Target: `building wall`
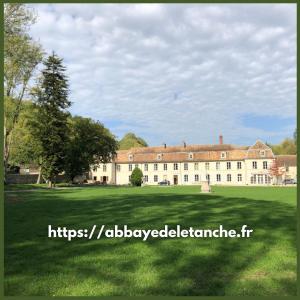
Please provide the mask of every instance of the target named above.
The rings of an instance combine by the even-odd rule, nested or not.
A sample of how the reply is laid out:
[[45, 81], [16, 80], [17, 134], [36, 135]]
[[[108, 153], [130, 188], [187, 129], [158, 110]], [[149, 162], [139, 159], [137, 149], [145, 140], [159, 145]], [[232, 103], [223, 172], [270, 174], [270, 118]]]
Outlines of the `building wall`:
[[[246, 183], [255, 185], [256, 184], [271, 184], [272, 182], [269, 168], [272, 164], [274, 160], [272, 159], [249, 159], [245, 160], [245, 171]], [[255, 169], [254, 165], [256, 161], [256, 167]], [[265, 163], [266, 167], [263, 167]]]
[[[177, 176], [177, 185], [188, 185], [199, 184], [203, 181], [207, 181], [209, 175], [210, 183], [216, 185], [220, 184], [224, 185], [267, 184], [271, 184], [269, 169], [272, 163], [273, 159], [263, 159], [250, 159], [235, 161], [221, 161], [199, 162], [177, 162], [177, 168], [174, 168], [174, 163], [159, 162], [146, 164], [149, 169], [145, 168], [145, 164], [138, 163], [126, 163], [114, 164], [116, 163], [101, 164], [96, 168], [91, 170], [91, 179], [103, 183], [104, 175], [107, 184], [113, 184], [126, 185], [130, 183], [129, 179], [133, 169], [136, 167], [140, 168], [145, 176], [144, 183], [151, 185], [156, 185], [161, 181], [166, 180], [170, 181], [170, 185], [174, 184], [174, 177]], [[164, 165], [166, 165], [166, 171]]]
[[297, 167], [295, 166], [289, 166], [286, 172], [286, 176], [288, 176], [285, 178], [289, 178], [292, 179], [297, 180]]

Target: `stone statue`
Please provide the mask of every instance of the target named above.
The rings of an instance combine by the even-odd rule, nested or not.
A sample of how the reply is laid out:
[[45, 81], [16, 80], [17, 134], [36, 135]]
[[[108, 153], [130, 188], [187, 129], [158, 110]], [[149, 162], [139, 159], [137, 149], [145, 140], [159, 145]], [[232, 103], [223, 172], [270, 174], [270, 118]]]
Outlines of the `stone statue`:
[[210, 193], [211, 191], [211, 190], [210, 186], [209, 181], [203, 181], [201, 184], [201, 193]]

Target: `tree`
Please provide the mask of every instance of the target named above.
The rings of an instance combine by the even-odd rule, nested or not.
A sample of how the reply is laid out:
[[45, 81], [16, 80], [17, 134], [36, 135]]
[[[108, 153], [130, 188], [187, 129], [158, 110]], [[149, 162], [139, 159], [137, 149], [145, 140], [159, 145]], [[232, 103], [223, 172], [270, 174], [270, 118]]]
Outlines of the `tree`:
[[27, 31], [29, 26], [36, 21], [36, 17], [33, 11], [28, 9], [24, 4], [18, 3], [5, 3], [4, 6], [4, 33], [7, 35], [23, 35]]
[[141, 186], [142, 182], [143, 175], [142, 171], [138, 168], [136, 167], [132, 172], [131, 176], [130, 177], [130, 181], [133, 186]]
[[122, 150], [127, 150], [134, 147], [147, 147], [148, 145], [145, 140], [141, 139], [143, 138], [138, 137], [133, 133], [128, 133], [120, 140], [119, 145], [119, 149]]
[[44, 61], [44, 67], [39, 85], [35, 92], [37, 108], [37, 115], [34, 122], [33, 131], [33, 135], [40, 143], [40, 152], [42, 173], [51, 187], [57, 175], [64, 170], [66, 155], [66, 144], [68, 140], [68, 132], [67, 119], [69, 115], [67, 111], [71, 104], [71, 103], [68, 99], [68, 85], [65, 73], [66, 69], [63, 65], [62, 60], [54, 53]]
[[103, 126], [100, 122], [96, 122], [89, 118], [85, 118], [76, 116], [69, 119], [69, 133], [70, 131], [69, 140], [67, 146], [67, 153], [65, 163], [65, 168], [66, 174], [71, 181], [73, 181], [76, 175], [81, 175], [89, 171], [91, 165], [97, 164], [101, 162], [106, 163], [110, 161], [115, 156], [118, 145], [115, 138], [108, 129]]
[[281, 178], [284, 173], [284, 170], [281, 168], [280, 168], [276, 159], [274, 159], [270, 167], [269, 172], [272, 177], [274, 181], [274, 184], [278, 184], [279, 182], [279, 178]]
[[294, 143], [297, 147], [297, 128], [296, 128], [293, 135]]
[[31, 79], [37, 66], [41, 62], [43, 54], [39, 43], [34, 42], [27, 32], [31, 24], [35, 23], [35, 17], [32, 10], [28, 9], [24, 4], [13, 4], [7, 3], [4, 7], [4, 81], [5, 95], [4, 102], [14, 102], [13, 109], [11, 110], [5, 110], [4, 119], [4, 164], [5, 174], [8, 163], [10, 152], [10, 148], [15, 127], [17, 124], [22, 107], [22, 101], [24, 96], [28, 91], [28, 86]]
[[[11, 148], [9, 160], [9, 164], [17, 165], [21, 165], [23, 164], [27, 165], [33, 163], [38, 164], [38, 141], [36, 141], [32, 135], [31, 130], [30, 124], [36, 113], [36, 109], [34, 103], [31, 101], [24, 101], [22, 110], [19, 117], [19, 120], [14, 130], [14, 134], [12, 135]], [[7, 100], [6, 105], [10, 105], [12, 106], [15, 104]]]
[[289, 138], [285, 138], [280, 144], [276, 145], [271, 145], [272, 150], [275, 155], [295, 155], [297, 152], [297, 147], [293, 139]]

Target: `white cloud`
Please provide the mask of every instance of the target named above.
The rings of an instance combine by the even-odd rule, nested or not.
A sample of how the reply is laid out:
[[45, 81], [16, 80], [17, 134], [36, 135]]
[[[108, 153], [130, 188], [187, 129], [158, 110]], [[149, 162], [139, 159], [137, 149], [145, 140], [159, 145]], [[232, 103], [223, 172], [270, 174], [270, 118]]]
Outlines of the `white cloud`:
[[141, 135], [152, 144], [169, 143], [179, 143], [183, 140], [192, 143], [211, 143], [217, 141], [217, 135], [222, 132], [227, 142], [238, 143], [252, 143], [257, 138], [271, 141], [287, 134], [286, 126], [276, 133], [242, 126], [241, 119], [242, 114], [267, 115], [276, 117], [295, 118], [296, 110], [296, 5], [270, 4], [231, 4], [207, 5], [177, 4], [41, 4], [32, 6], [37, 10], [39, 17], [38, 22], [32, 27], [32, 35], [39, 40], [49, 53], [53, 50], [63, 57], [68, 69], [70, 81], [72, 108], [73, 113], [95, 118], [111, 126], [113, 132], [120, 136], [127, 130], [133, 131]]

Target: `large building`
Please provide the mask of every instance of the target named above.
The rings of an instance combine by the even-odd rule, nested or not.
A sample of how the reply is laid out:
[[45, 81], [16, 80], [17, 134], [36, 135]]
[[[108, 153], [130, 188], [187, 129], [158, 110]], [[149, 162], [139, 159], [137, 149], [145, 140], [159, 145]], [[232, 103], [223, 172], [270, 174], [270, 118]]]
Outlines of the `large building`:
[[[144, 174], [143, 183], [146, 185], [156, 185], [162, 181], [169, 181], [171, 185], [188, 185], [199, 184], [203, 181], [208, 181], [212, 184], [231, 185], [268, 185], [274, 183], [275, 173], [273, 165], [282, 170], [275, 176], [280, 177], [280, 182], [286, 177], [287, 171], [283, 171], [283, 167], [287, 158], [281, 157], [279, 165], [274, 164], [275, 157], [271, 149], [267, 145], [260, 141], [251, 146], [236, 146], [228, 144], [223, 144], [223, 139], [220, 135], [218, 145], [186, 145], [185, 143], [181, 146], [169, 146], [165, 145], [158, 147], [133, 148], [129, 150], [122, 150], [118, 151], [116, 157], [110, 163], [93, 166], [89, 175], [91, 181], [106, 184], [110, 184], [125, 185], [129, 184], [132, 171], [136, 167], [140, 168]], [[290, 178], [296, 179], [296, 160], [294, 155], [294, 158], [288, 157], [289, 165], [287, 166], [292, 172]], [[278, 177], [276, 181], [278, 184]]]

